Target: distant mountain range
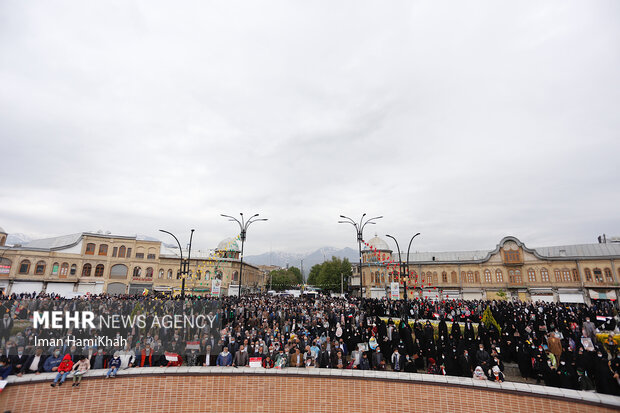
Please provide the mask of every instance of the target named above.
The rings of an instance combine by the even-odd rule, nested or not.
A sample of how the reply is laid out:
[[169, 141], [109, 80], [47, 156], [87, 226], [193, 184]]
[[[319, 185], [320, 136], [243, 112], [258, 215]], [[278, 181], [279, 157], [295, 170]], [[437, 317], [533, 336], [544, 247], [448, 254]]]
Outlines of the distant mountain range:
[[351, 261], [357, 261], [359, 258], [359, 252], [351, 248], [338, 249], [333, 247], [322, 247], [313, 252], [304, 254], [297, 253], [277, 252], [271, 252], [258, 255], [245, 256], [244, 260], [255, 265], [273, 265], [283, 267], [290, 266], [301, 267], [301, 259], [303, 262], [304, 274], [308, 274], [311, 267], [322, 262], [331, 260], [332, 257], [347, 258]]
[[27, 243], [33, 240], [33, 238], [25, 234], [21, 233], [12, 233], [7, 235], [6, 244], [7, 245], [22, 245]]

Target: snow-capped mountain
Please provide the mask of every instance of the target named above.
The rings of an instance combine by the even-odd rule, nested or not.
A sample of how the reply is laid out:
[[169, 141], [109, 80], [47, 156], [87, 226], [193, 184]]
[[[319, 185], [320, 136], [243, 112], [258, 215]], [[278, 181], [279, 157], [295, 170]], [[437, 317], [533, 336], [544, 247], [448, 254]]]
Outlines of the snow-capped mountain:
[[359, 256], [358, 251], [348, 248], [339, 249], [332, 247], [322, 247], [310, 253], [289, 253], [280, 251], [276, 252], [271, 252], [258, 255], [246, 256], [244, 259], [249, 263], [256, 265], [273, 265], [283, 267], [287, 265], [300, 268], [302, 258], [303, 260], [304, 273], [307, 274], [312, 266], [330, 260], [333, 256], [341, 258], [347, 258], [351, 261], [357, 261]]
[[7, 235], [6, 244], [7, 245], [22, 245], [27, 243], [33, 240], [33, 238], [25, 234], [21, 233], [13, 233]]

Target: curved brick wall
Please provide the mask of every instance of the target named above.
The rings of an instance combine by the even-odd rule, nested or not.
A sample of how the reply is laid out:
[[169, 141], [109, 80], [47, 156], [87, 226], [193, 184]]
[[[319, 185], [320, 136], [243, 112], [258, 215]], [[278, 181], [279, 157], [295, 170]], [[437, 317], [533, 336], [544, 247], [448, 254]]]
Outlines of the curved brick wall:
[[399, 412], [423, 411], [458, 412], [486, 411], [533, 412], [615, 412], [620, 406], [620, 398], [616, 397], [513, 383], [506, 383], [500, 386], [493, 383], [474, 383], [471, 379], [414, 374], [300, 369], [286, 369], [281, 371], [243, 368], [239, 369], [227, 368], [180, 367], [176, 368], [140, 368], [141, 375], [125, 372], [114, 380], [101, 377], [106, 371], [91, 371], [79, 388], [72, 388], [69, 379], [61, 388], [52, 388], [49, 384], [53, 374], [9, 379], [10, 383], [0, 395], [0, 412], [90, 412], [261, 412], [322, 411], [350, 413], [355, 411], [374, 412], [380, 411]]

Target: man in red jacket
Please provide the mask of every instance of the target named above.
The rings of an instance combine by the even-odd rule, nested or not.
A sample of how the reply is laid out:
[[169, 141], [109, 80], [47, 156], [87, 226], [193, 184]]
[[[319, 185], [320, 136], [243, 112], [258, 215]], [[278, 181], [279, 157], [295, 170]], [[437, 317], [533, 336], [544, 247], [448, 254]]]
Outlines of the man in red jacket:
[[66, 379], [67, 375], [72, 371], [73, 366], [73, 362], [70, 355], [66, 354], [63, 358], [57, 369], [58, 373], [55, 378], [53, 384], [52, 382], [51, 387], [55, 387], [58, 382], [58, 386], [62, 385]]

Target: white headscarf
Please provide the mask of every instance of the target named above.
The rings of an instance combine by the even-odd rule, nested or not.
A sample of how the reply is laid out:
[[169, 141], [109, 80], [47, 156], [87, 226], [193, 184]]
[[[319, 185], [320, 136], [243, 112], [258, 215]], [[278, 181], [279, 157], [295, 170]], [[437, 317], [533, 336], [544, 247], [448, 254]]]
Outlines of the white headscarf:
[[486, 380], [486, 377], [483, 370], [481, 366], [477, 366], [475, 369], [473, 377], [474, 379], [485, 380]]

